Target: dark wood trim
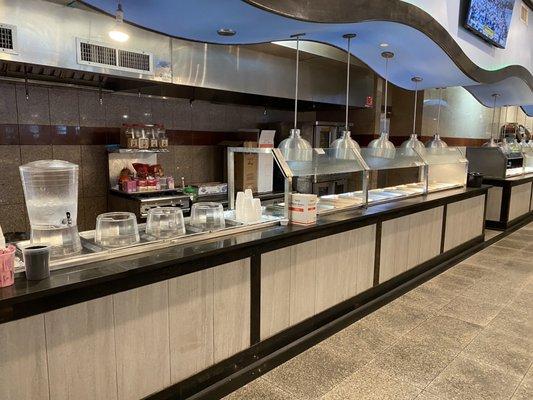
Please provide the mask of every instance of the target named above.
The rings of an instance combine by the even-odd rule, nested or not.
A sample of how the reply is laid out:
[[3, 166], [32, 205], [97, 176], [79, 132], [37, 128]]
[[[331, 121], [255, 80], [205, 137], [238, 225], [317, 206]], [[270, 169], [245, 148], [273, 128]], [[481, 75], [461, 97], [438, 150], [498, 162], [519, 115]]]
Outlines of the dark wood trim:
[[250, 344], [253, 345], [260, 342], [260, 332], [261, 310], [261, 254], [255, 254], [251, 256], [250, 265], [251, 282], [250, 289], [251, 293], [250, 316]]
[[497, 230], [506, 231], [509, 229], [513, 228], [518, 225], [520, 225], [525, 221], [533, 220], [533, 211], [532, 211], [516, 218], [514, 220], [505, 222], [497, 221], [486, 220], [486, 227], [490, 229]]
[[358, 295], [295, 325], [185, 380], [146, 398], [152, 400], [175, 399], [218, 399], [253, 380], [326, 338], [334, 334], [426, 281], [446, 270], [482, 248], [484, 244], [483, 234], [455, 248]]
[[446, 234], [446, 230], [447, 210], [447, 205], [446, 203], [443, 207], [443, 216], [441, 234], [441, 239], [440, 250], [440, 254], [444, 253], [445, 240]]
[[375, 247], [374, 262], [374, 268], [373, 285], [376, 286], [379, 284], [380, 266], [381, 247], [382, 231], [382, 221], [379, 221], [376, 225]]

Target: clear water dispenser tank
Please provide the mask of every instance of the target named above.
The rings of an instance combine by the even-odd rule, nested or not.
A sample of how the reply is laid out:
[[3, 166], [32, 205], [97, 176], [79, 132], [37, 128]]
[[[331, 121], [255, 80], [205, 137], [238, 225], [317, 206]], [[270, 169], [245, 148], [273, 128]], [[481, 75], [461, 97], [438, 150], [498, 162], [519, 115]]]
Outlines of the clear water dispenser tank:
[[71, 254], [81, 251], [81, 244], [77, 228], [78, 179], [79, 171], [78, 165], [63, 160], [40, 160], [23, 165], [19, 167], [20, 171], [31, 229], [31, 242], [35, 244], [42, 243], [52, 246], [52, 256], [59, 256]]

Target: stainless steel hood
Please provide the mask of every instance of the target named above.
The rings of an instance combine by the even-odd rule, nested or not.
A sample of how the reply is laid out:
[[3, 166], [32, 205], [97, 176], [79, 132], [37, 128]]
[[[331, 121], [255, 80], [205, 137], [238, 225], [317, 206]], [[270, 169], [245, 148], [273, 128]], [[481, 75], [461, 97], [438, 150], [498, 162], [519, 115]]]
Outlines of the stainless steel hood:
[[[4, 61], [3, 72], [17, 69], [20, 76], [22, 64], [34, 65], [33, 71], [41, 71], [44, 79], [64, 78], [95, 86], [99, 84], [101, 76], [143, 80], [148, 82], [181, 85], [288, 99], [293, 97], [294, 51], [288, 47], [275, 44], [245, 45], [215, 45], [177, 39], [128, 25], [130, 38], [126, 45], [120, 45], [111, 41], [107, 35], [115, 20], [110, 16], [89, 10], [75, 2], [32, 0], [18, 1], [0, 0], [0, 24], [14, 27], [16, 34], [16, 50], [9, 52], [0, 50], [0, 61]], [[316, 44], [308, 44], [310, 52], [302, 55], [300, 97], [304, 101], [334, 104], [343, 104], [345, 64], [327, 55], [337, 53], [330, 50], [320, 57]], [[138, 64], [122, 66], [83, 61], [83, 47], [100, 46], [115, 52], [133, 53], [139, 60], [143, 57], [150, 62], [150, 70], [132, 69]], [[360, 64], [353, 67], [350, 104], [354, 106], [364, 106], [366, 97], [373, 95], [373, 72]], [[18, 67], [9, 66], [10, 61], [18, 63]]]

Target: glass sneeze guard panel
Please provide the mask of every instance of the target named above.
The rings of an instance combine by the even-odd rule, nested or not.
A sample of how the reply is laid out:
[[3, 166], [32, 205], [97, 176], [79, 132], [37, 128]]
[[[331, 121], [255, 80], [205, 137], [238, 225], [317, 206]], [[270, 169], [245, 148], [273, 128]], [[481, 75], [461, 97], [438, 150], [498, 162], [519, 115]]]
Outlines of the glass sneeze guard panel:
[[533, 148], [531, 147], [524, 147], [522, 151], [523, 155], [523, 163], [524, 173], [527, 174], [533, 173]]
[[353, 172], [364, 171], [365, 168], [361, 162], [356, 150], [352, 149], [315, 148], [311, 149], [299, 150], [298, 158], [292, 159], [284, 159], [292, 173], [294, 177], [299, 177], [321, 175], [350, 173]]
[[426, 148], [417, 150], [423, 160], [428, 166], [428, 192], [432, 192], [465, 186], [467, 181], [468, 165], [468, 161], [458, 147], [447, 147], [445, 148]]
[[364, 160], [369, 167], [370, 171], [370, 175], [368, 195], [368, 204], [378, 204], [424, 194], [427, 190], [426, 169], [426, 165], [420, 156], [414, 149], [410, 148], [380, 149], [381, 148], [361, 148], [361, 154]]
[[317, 209], [320, 214], [360, 207], [367, 205], [367, 191], [368, 169], [360, 154], [354, 148], [314, 148], [312, 149], [301, 149], [285, 152], [281, 149], [274, 149], [274, 154], [285, 176], [287, 193], [313, 193], [318, 195], [318, 204]]

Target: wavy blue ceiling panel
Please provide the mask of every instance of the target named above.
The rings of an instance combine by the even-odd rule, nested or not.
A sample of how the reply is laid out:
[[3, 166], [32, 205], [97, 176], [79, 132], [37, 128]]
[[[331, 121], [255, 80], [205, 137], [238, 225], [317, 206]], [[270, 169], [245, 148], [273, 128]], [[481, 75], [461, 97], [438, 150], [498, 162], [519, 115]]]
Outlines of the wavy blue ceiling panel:
[[[389, 62], [389, 77], [391, 82], [404, 88], [413, 89], [413, 85], [410, 79], [414, 76], [420, 76], [425, 80], [419, 85], [420, 89], [444, 86], [468, 86], [469, 90], [479, 83], [464, 73], [442, 48], [422, 32], [407, 25], [389, 21], [370, 21], [351, 23], [320, 23], [301, 21], [265, 11], [240, 0], [202, 0], [186, 1], [164, 0], [155, 1], [137, 0], [123, 1], [126, 20], [140, 26], [172, 36], [198, 41], [222, 44], [245, 44], [269, 42], [289, 39], [292, 34], [305, 33], [305, 39], [329, 44], [342, 48], [347, 47], [342, 35], [346, 33], [357, 33], [357, 38], [352, 41], [352, 54], [364, 62], [381, 76], [385, 76], [385, 61], [380, 55], [383, 50], [395, 52], [395, 58]], [[117, 0], [87, 0], [86, 3], [113, 15], [117, 4]], [[238, 33], [232, 37], [224, 37], [217, 34], [219, 28], [231, 28]], [[527, 83], [522, 81], [519, 93], [528, 91], [526, 104], [533, 100], [533, 95]], [[490, 97], [486, 98], [486, 91], [480, 89], [479, 100], [485, 103]], [[513, 96], [521, 101], [525, 101], [523, 96]], [[388, 43], [386, 48], [380, 47], [380, 43]], [[508, 99], [507, 104], [525, 104], [512, 102]], [[516, 89], [518, 82], [514, 82], [512, 89]]]
[[[342, 48], [346, 48], [346, 40], [342, 38], [342, 34], [354, 32], [358, 35], [352, 42], [352, 54], [363, 61], [378, 74], [385, 76], [385, 61], [380, 55], [383, 50], [394, 52], [396, 56], [389, 64], [390, 81], [399, 86], [410, 89], [414, 87], [410, 77], [417, 76], [425, 77], [419, 88], [456, 85], [470, 85], [477, 84], [458, 69], [440, 47], [419, 31], [402, 24], [376, 21], [348, 24], [322, 24], [305, 22], [287, 18], [264, 11], [239, 0], [197, 0], [188, 2], [167, 0], [153, 1], [132, 1], [124, 2], [125, 19], [141, 26], [186, 39], [223, 44], [258, 43], [286, 40], [296, 33], [306, 33], [304, 39], [326, 43]], [[88, 3], [112, 14], [116, 7], [116, 0], [90, 0]], [[217, 34], [218, 28], [232, 28], [238, 33], [232, 37], [223, 37]], [[390, 45], [385, 49], [380, 47], [381, 42]]]
[[508, 105], [521, 105], [530, 103], [531, 90], [525, 85], [521, 79], [514, 77], [510, 77], [493, 84], [466, 86], [465, 87], [479, 102], [488, 107], [492, 107], [494, 103], [493, 96], [495, 93], [499, 95], [496, 100], [496, 107], [500, 107]]
[[529, 105], [525, 105], [521, 107], [522, 109], [528, 116], [533, 117], [533, 104]]

